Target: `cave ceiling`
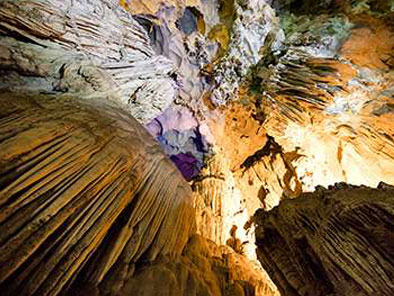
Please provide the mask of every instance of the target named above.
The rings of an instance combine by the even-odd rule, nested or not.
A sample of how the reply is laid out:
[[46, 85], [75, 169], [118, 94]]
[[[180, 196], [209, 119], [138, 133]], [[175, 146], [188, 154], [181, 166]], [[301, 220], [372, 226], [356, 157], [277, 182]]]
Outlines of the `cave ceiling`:
[[[104, 101], [123, 111], [105, 111], [102, 115], [105, 121], [116, 114], [113, 130], [96, 128], [108, 138], [112, 130], [122, 134], [127, 126], [119, 118], [134, 117], [131, 132], [144, 128], [160, 147], [153, 143], [133, 140], [142, 152], [149, 145], [162, 161], [155, 176], [165, 176], [163, 167], [179, 168], [174, 182], [187, 188], [185, 212], [168, 205], [168, 211], [193, 216], [189, 211], [195, 211], [195, 220], [187, 230], [179, 230], [182, 240], [169, 253], [181, 253], [192, 230], [219, 245], [224, 245], [247, 257], [263, 273], [257, 262], [253, 216], [257, 209], [270, 210], [284, 200], [297, 198], [319, 186], [327, 187], [339, 182], [375, 187], [381, 182], [394, 185], [394, 2], [390, 0], [329, 0], [323, 1], [301, 0], [135, 0], [65, 1], [61, 0], [23, 1], [3, 0], [0, 4], [0, 89], [6, 94], [1, 98], [5, 102], [11, 92], [17, 93], [23, 107], [38, 111], [23, 116], [44, 116], [39, 106], [42, 99], [31, 99], [37, 103], [30, 106], [27, 99], [37, 94], [60, 98], [71, 104], [75, 98], [84, 98], [89, 102]], [[103, 277], [116, 260], [108, 259], [95, 279]], [[121, 148], [112, 152], [138, 159], [122, 143]], [[89, 116], [95, 112], [98, 118], [86, 119], [99, 125], [101, 113], [88, 104]], [[4, 104], [3, 116], [12, 120], [10, 103]], [[186, 260], [190, 264], [196, 254], [192, 243]], [[12, 155], [6, 152], [3, 163], [9, 164]], [[263, 274], [273, 296], [277, 292]], [[123, 289], [139, 289], [135, 281]], [[81, 116], [85, 105], [75, 101]], [[205, 257], [215, 258], [216, 254], [206, 251]], [[154, 177], [149, 172], [142, 183]], [[19, 152], [10, 148], [19, 160]], [[162, 268], [176, 268], [165, 263]], [[154, 270], [157, 277], [161, 271]]]
[[[166, 152], [193, 186], [198, 206], [201, 210], [201, 232], [215, 240], [223, 243], [227, 240], [232, 226], [237, 225], [239, 234], [245, 241], [252, 240], [242, 226], [256, 208], [264, 207], [268, 210], [277, 205], [281, 199], [294, 198], [304, 192], [313, 191], [317, 185], [328, 186], [338, 182], [376, 186], [381, 181], [393, 184], [394, 180], [394, 132], [392, 104], [394, 92], [393, 53], [394, 40], [393, 29], [393, 3], [389, 1], [238, 1], [202, 1], [178, 3], [168, 2], [153, 6], [147, 1], [128, 1], [125, 6], [132, 12], [143, 16], [156, 52], [167, 57], [177, 65], [178, 73], [176, 79], [179, 90], [171, 106], [147, 125], [148, 129], [162, 144]], [[213, 225], [224, 224], [210, 229], [206, 224]], [[227, 222], [210, 223], [218, 220]]]

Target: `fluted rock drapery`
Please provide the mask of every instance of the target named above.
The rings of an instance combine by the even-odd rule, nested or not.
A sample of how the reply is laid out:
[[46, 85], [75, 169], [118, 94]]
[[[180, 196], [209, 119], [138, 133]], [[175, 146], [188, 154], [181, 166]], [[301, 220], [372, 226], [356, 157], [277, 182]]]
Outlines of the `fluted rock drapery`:
[[76, 280], [80, 283], [86, 283], [106, 291], [116, 290], [126, 277], [131, 278], [136, 263], [153, 261], [163, 256], [169, 258], [180, 255], [194, 227], [194, 214], [190, 188], [166, 157], [159, 146], [136, 120], [124, 111], [101, 100], [78, 100], [67, 97], [31, 96], [2, 93], [0, 98], [0, 290], [2, 295], [55, 295], [65, 290]]
[[269, 212], [258, 211], [255, 216], [257, 225], [256, 236], [258, 249], [257, 254], [260, 261], [271, 277], [283, 295], [312, 295], [316, 296], [331, 295], [391, 295], [394, 290], [394, 202], [394, 188], [383, 183], [376, 189], [365, 187], [355, 187], [340, 183], [336, 187], [328, 190], [322, 188], [314, 193], [307, 193], [294, 200], [284, 200], [280, 205]]

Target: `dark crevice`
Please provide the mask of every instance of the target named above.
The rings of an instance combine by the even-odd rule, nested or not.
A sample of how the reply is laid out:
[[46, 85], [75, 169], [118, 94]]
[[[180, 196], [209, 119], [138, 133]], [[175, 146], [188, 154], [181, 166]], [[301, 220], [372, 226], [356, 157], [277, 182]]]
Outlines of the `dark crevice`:
[[241, 168], [246, 170], [253, 166], [256, 163], [262, 159], [263, 157], [272, 155], [272, 156], [283, 152], [281, 147], [275, 140], [273, 136], [267, 135], [267, 141], [263, 148], [257, 151], [252, 155], [247, 158], [246, 159], [241, 165]]

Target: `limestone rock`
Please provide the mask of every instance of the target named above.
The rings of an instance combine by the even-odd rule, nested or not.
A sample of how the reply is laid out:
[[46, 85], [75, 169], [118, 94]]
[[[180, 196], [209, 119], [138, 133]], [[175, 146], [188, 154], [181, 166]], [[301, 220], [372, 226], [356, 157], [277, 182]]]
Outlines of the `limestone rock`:
[[214, 242], [195, 234], [195, 211], [190, 187], [144, 128], [125, 111], [113, 103], [99, 99], [79, 99], [67, 96], [39, 95], [25, 95], [7, 92], [0, 95], [0, 251], [0, 288], [3, 295], [130, 295], [166, 296], [179, 295], [257, 295], [278, 296], [278, 291], [258, 264], [247, 259], [235, 246], [219, 246]]
[[381, 184], [378, 189], [350, 186], [343, 183], [339, 183], [327, 189], [321, 188], [314, 193], [306, 193], [297, 199], [282, 201], [280, 205], [269, 212], [259, 210], [255, 215], [258, 258], [273, 280], [283, 295], [391, 295], [394, 288], [394, 284], [392, 276], [394, 272], [394, 234], [393, 230], [394, 206], [394, 187]]
[[194, 228], [194, 211], [190, 187], [146, 130], [129, 114], [115, 105], [98, 99], [80, 99], [42, 95], [20, 95], [13, 93], [3, 93], [0, 97], [0, 251], [0, 288], [2, 295], [56, 295], [65, 291], [73, 284], [98, 288], [103, 293], [116, 293], [122, 286], [125, 279], [132, 276], [135, 266], [143, 262], [151, 262], [163, 257], [171, 259], [180, 255]]
[[2, 74], [0, 80], [0, 87], [10, 89], [32, 89], [38, 91], [57, 92], [88, 96], [99, 96], [121, 102], [130, 113], [142, 123], [147, 123], [166, 108], [174, 99], [176, 91], [175, 81], [172, 77], [176, 71], [174, 64], [163, 56], [156, 55], [151, 46], [147, 32], [131, 15], [119, 7], [118, 1], [109, 0], [89, 1], [28, 1], [18, 2], [5, 0], [0, 3], [0, 23], [1, 41], [0, 61]]
[[[234, 20], [229, 29], [232, 35], [228, 44], [225, 49], [225, 54], [215, 68], [215, 73], [214, 77], [216, 86], [213, 91], [211, 100], [215, 104], [220, 105], [224, 105], [229, 102], [237, 100], [237, 92], [244, 77], [252, 66], [256, 65], [264, 53], [264, 49], [277, 50], [283, 38], [283, 33], [279, 28], [279, 20], [275, 15], [275, 13], [266, 0], [259, 0], [255, 1], [241, 1], [239, 6], [238, 1], [234, 1]], [[224, 22], [228, 21], [229, 17], [227, 16]]]
[[[281, 54], [268, 53], [253, 70], [252, 82], [245, 93], [252, 94], [252, 99], [244, 94], [241, 100], [253, 103], [248, 105], [254, 110], [254, 118], [260, 119], [267, 134], [271, 135], [282, 148], [285, 153], [296, 153], [301, 156], [292, 160], [291, 166], [295, 169], [296, 177], [291, 182], [292, 191], [299, 182], [304, 192], [313, 191], [317, 185], [327, 186], [339, 181], [357, 185], [377, 186], [380, 180], [393, 185], [394, 156], [394, 145], [393, 114], [390, 107], [393, 94], [393, 72], [390, 65], [392, 49], [394, 45], [393, 30], [388, 19], [378, 14], [368, 15], [339, 14], [339, 10], [335, 13], [310, 15], [304, 12], [298, 15], [288, 14], [281, 15], [281, 25], [287, 34], [286, 47]], [[282, 166], [277, 164], [271, 169], [262, 172], [257, 168], [262, 165], [257, 163], [253, 168], [265, 179], [270, 179], [269, 185], [278, 200], [285, 187], [269, 176], [281, 176]], [[336, 44], [322, 42], [328, 38], [342, 41]]]
[[165, 0], [167, 1], [161, 0], [120, 0], [119, 3], [124, 7], [129, 10], [134, 14], [155, 14], [161, 7], [165, 5], [174, 7], [178, 9], [187, 6], [192, 6], [200, 2], [197, 0]]
[[131, 280], [126, 283], [122, 290], [122, 295], [181, 295], [185, 296], [204, 295], [216, 296], [217, 295], [253, 295], [280, 296], [275, 286], [269, 281], [268, 277], [263, 275], [257, 266], [255, 266], [243, 256], [236, 253], [228, 247], [215, 245], [217, 244], [198, 235], [194, 235], [187, 244], [182, 256], [179, 260], [174, 261], [164, 260], [156, 264], [142, 267]]

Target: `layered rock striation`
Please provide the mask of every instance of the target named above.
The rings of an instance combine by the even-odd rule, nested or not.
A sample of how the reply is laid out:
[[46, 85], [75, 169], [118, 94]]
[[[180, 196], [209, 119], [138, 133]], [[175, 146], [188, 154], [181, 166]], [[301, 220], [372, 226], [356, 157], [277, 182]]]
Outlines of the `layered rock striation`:
[[[0, 86], [1, 94], [0, 143], [0, 199], [4, 201], [1, 216], [1, 287], [9, 294], [55, 295], [59, 293], [106, 295], [150, 294], [159, 295], [277, 295], [277, 291], [256, 261], [254, 213], [259, 208], [268, 211], [284, 200], [296, 198], [320, 185], [326, 186], [338, 182], [375, 186], [381, 181], [393, 184], [394, 156], [393, 103], [393, 1], [375, 0], [340, 1], [196, 0], [144, 1], [140, 0], [58, 1], [4, 1], [0, 2]], [[324, 276], [323, 284], [316, 285], [316, 292], [334, 291]], [[360, 293], [375, 291], [363, 286]], [[143, 126], [164, 149], [159, 148]], [[143, 278], [150, 284], [139, 285]]]
[[95, 99], [81, 100], [38, 95], [34, 96], [5, 93], [0, 96], [1, 154], [0, 158], [1, 242], [0, 276], [1, 290], [4, 295], [55, 295], [67, 289], [75, 280], [113, 292], [121, 286], [124, 279], [132, 276], [138, 262], [151, 262], [162, 256], [173, 258], [180, 255], [195, 227], [192, 194], [188, 185], [163, 153], [160, 147], [134, 118], [120, 109]]
[[258, 267], [228, 246], [218, 246], [212, 241], [196, 234], [194, 201], [191, 189], [159, 145], [133, 117], [115, 104], [99, 99], [84, 99], [37, 94], [3, 93], [0, 97], [0, 151], [0, 250], [0, 287], [3, 295], [213, 295], [278, 295], [276, 288]]
[[141, 122], [146, 123], [162, 112], [175, 99], [176, 83], [173, 78], [176, 68], [172, 62], [163, 56], [155, 54], [146, 31], [131, 15], [120, 8], [118, 1], [110, 0], [98, 1], [1, 1], [0, 8], [1, 53], [0, 57], [1, 71], [0, 88], [6, 88], [63, 93], [67, 93], [71, 95], [98, 96], [121, 103], [131, 114]]
[[394, 288], [392, 276], [394, 272], [394, 234], [393, 230], [394, 200], [394, 188], [383, 183], [376, 189], [363, 186], [359, 187], [339, 183], [329, 189], [321, 187], [313, 193], [304, 193], [298, 199], [282, 201], [279, 206], [268, 212], [260, 210], [255, 213], [257, 254], [260, 261], [283, 295], [391, 295]]

